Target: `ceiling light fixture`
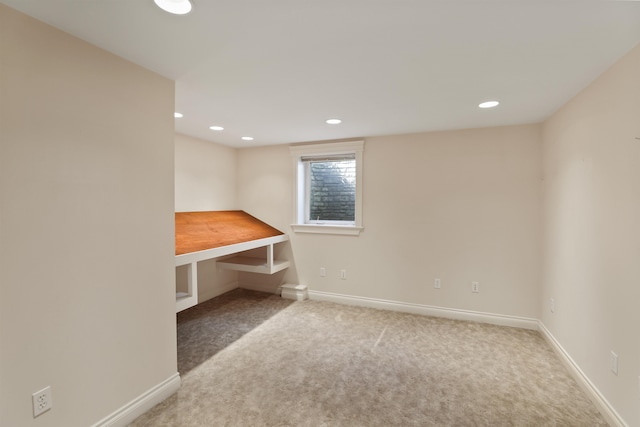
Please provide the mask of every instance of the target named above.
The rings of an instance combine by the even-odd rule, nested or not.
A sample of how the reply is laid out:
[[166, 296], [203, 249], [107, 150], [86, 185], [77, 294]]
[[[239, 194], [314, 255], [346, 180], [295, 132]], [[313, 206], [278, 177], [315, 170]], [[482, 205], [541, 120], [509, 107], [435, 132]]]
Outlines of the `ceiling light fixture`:
[[484, 109], [496, 107], [498, 104], [499, 106], [499, 101], [485, 101], [487, 102], [483, 102], [478, 105], [479, 108], [483, 108]]
[[182, 118], [183, 116], [183, 114], [178, 112], [174, 112], [174, 118]]
[[247, 141], [251, 141], [255, 139], [254, 138], [249, 136], [244, 136], [240, 139]]
[[192, 9], [192, 4], [190, 0], [154, 0], [155, 4], [159, 7], [165, 11], [173, 14], [182, 15], [189, 13]]
[[209, 129], [216, 131], [220, 131], [224, 130], [224, 127], [220, 126], [217, 126], [213, 125], [215, 126], [210, 126]]
[[335, 118], [331, 119], [326, 120], [326, 123], [331, 124], [339, 124], [343, 121], [342, 120]]

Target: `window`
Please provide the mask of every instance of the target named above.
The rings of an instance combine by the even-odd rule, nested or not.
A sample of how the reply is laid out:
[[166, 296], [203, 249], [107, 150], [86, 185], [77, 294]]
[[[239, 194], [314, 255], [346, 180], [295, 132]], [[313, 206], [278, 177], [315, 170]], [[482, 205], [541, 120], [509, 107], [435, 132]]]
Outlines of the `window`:
[[309, 200], [305, 200], [305, 214], [304, 219], [305, 223], [321, 224], [330, 223], [338, 225], [355, 225], [356, 173], [356, 167], [355, 154], [347, 155], [314, 157], [316, 156], [307, 156], [300, 158], [303, 165], [305, 177], [305, 197]]
[[362, 182], [361, 178], [363, 141], [290, 146], [290, 151], [293, 157], [295, 176], [295, 208], [293, 230], [297, 232], [358, 235], [362, 230]]

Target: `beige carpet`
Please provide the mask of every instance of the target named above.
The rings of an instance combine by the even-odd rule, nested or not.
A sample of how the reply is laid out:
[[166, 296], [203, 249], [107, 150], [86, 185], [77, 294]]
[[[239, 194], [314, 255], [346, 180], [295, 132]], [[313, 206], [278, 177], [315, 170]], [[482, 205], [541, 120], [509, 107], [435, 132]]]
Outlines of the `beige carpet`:
[[135, 421], [132, 426], [578, 426], [603, 426], [607, 424], [567, 372], [539, 333], [527, 330], [414, 315], [313, 301], [291, 302], [272, 295], [239, 289], [180, 313], [178, 318], [179, 369], [184, 384], [177, 393]]

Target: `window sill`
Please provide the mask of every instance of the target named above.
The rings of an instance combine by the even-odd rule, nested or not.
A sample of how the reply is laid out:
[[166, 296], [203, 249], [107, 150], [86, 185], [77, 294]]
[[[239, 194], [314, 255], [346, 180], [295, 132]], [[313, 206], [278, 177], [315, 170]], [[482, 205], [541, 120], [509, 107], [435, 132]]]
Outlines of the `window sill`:
[[330, 225], [308, 224], [291, 224], [293, 231], [297, 233], [325, 234], [336, 235], [345, 235], [358, 236], [364, 229], [364, 227], [352, 226]]

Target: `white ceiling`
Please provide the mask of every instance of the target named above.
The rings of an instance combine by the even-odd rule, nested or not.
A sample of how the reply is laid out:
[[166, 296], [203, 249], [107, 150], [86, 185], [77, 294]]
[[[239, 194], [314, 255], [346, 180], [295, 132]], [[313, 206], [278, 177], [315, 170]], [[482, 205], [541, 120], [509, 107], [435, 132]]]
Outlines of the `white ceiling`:
[[[194, 10], [186, 16], [173, 16], [157, 8], [152, 0], [0, 0], [1, 2], [176, 81], [176, 110], [185, 115], [175, 123], [178, 132], [236, 147], [240, 147], [539, 122], [545, 119], [640, 41], [640, 1], [490, 0], [194, 0]], [[477, 108], [478, 102], [495, 99], [501, 101], [501, 106], [487, 111]], [[327, 125], [324, 120], [335, 117], [343, 119], [340, 125]], [[225, 126], [224, 132], [209, 131], [209, 125]], [[255, 142], [241, 141], [240, 136], [254, 136]]]

